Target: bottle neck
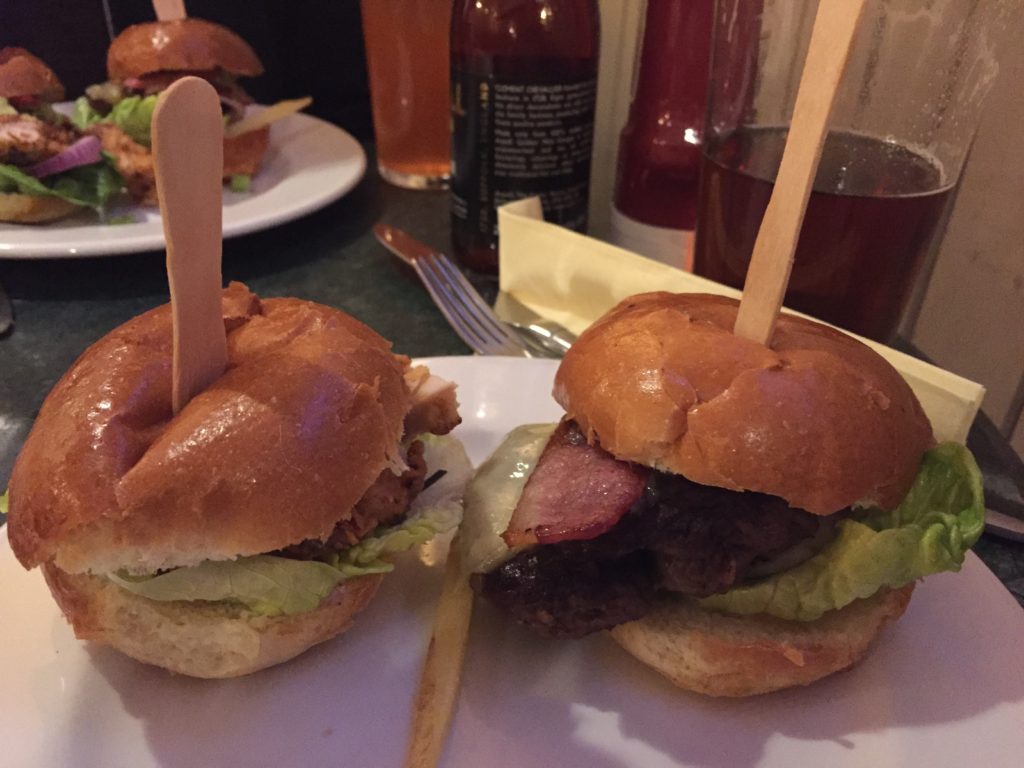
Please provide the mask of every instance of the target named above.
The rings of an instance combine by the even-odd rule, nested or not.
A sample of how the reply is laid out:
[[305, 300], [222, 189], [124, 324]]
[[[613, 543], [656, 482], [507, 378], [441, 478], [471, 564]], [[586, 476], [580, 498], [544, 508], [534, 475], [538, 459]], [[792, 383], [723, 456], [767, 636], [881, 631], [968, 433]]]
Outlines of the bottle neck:
[[694, 128], [700, 128], [699, 123], [703, 115], [708, 79], [714, 0], [648, 0], [637, 80], [631, 111], [662, 111], [666, 108], [692, 115], [697, 122]]

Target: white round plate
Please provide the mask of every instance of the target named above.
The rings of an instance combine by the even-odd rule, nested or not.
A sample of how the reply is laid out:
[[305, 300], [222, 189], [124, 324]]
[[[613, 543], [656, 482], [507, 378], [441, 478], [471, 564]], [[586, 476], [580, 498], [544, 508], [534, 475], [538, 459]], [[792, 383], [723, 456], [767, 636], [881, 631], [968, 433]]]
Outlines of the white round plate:
[[[253, 178], [251, 190], [245, 194], [224, 191], [223, 236], [227, 238], [267, 228], [289, 221], [326, 206], [351, 190], [363, 176], [366, 166], [366, 155], [359, 143], [340, 127], [300, 112], [272, 124], [270, 145], [260, 170]], [[120, 254], [164, 249], [164, 239], [158, 209], [138, 206], [113, 206], [110, 217], [131, 216], [131, 223], [104, 224], [89, 210], [63, 220], [43, 225], [24, 225], [0, 223], [0, 258], [62, 258]]]
[[[961, 573], [936, 576], [922, 582], [904, 618], [880, 637], [873, 654], [854, 669], [803, 689], [744, 700], [714, 700], [680, 691], [626, 655], [605, 635], [578, 641], [548, 641], [508, 622], [477, 600], [459, 704], [442, 763], [447, 768], [501, 766], [607, 768], [679, 768], [683, 766], [951, 766], [1018, 767], [1024, 750], [1024, 613], [990, 571], [971, 554]], [[13, 767], [279, 766], [381, 768], [402, 765], [410, 708], [440, 584], [440, 567], [406, 555], [350, 632], [279, 667], [233, 681], [203, 681], [178, 677], [133, 661], [109, 649], [76, 641], [52, 600], [39, 573], [23, 571], [0, 534], [0, 613], [4, 630], [0, 646], [0, 764]], [[437, 374], [459, 381], [464, 422], [457, 432], [477, 464], [519, 422], [556, 420], [560, 412], [549, 396], [555, 365], [553, 361], [462, 357], [426, 361]]]

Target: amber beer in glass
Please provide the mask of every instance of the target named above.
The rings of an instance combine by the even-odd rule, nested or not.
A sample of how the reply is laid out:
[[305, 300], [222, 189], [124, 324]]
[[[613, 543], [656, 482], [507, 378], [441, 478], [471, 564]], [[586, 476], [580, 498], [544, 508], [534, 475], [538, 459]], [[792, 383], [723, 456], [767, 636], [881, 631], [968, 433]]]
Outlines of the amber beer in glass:
[[378, 169], [385, 180], [402, 187], [421, 189], [442, 188], [447, 185], [450, 172], [450, 152], [448, 82], [449, 23], [451, 15], [452, 0], [362, 0], [361, 7], [376, 144]]
[[[801, 231], [785, 305], [873, 339], [887, 342], [894, 336], [919, 272], [933, 252], [980, 117], [982, 103], [998, 71], [993, 48], [994, 33], [1005, 24], [1010, 4], [995, 0], [935, 0], [927, 5], [906, 0], [868, 0], [829, 124], [829, 132]], [[719, 0], [716, 10], [701, 176], [694, 269], [698, 274], [740, 288], [779, 166], [817, 4], [816, 0]]]

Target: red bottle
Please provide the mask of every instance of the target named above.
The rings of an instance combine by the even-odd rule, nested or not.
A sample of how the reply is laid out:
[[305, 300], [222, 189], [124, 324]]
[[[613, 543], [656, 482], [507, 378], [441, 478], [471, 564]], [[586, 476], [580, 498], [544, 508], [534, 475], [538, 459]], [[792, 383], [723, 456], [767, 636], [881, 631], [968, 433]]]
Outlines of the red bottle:
[[497, 272], [497, 207], [509, 201], [540, 194], [546, 219], [581, 231], [586, 228], [599, 40], [599, 18], [596, 0], [457, 0], [454, 5], [451, 30], [452, 146], [452, 222], [454, 255], [464, 264], [479, 271]]
[[612, 216], [612, 239], [617, 244], [656, 259], [689, 268], [697, 209], [701, 147], [708, 79], [714, 0], [648, 0], [639, 66], [628, 121], [621, 134]]

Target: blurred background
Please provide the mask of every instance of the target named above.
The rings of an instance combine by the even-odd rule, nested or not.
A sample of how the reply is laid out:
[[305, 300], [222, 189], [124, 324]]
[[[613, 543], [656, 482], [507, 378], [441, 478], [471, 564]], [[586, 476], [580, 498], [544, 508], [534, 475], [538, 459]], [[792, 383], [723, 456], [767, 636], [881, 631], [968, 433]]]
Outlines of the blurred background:
[[[269, 0], [188, 0], [188, 14], [215, 21], [231, 28], [251, 44], [267, 70], [263, 76], [245, 81], [245, 89], [261, 104], [310, 94], [315, 100], [309, 112], [339, 125], [364, 142], [373, 139], [359, 1]], [[0, 5], [0, 45], [19, 45], [38, 55], [60, 75], [71, 99], [88, 85], [106, 80], [106, 51], [112, 37], [130, 25], [155, 19], [151, 0], [1, 0]]]
[[[1024, 456], [1024, 419], [1020, 417], [1024, 396], [1024, 143], [1019, 139], [1024, 113], [1021, 85], [1024, 80], [1024, 46], [1002, 46], [999, 77], [985, 107], [985, 112], [930, 279], [923, 281], [919, 299], [903, 328], [904, 336], [942, 366], [984, 384], [989, 389], [983, 408]], [[257, 100], [264, 103], [308, 94], [315, 98], [310, 112], [343, 127], [363, 142], [373, 140], [359, 4], [356, 0], [329, 2], [306, 0], [188, 0], [188, 13], [225, 24], [247, 39], [265, 63], [266, 75], [245, 84]], [[112, 35], [133, 23], [153, 18], [150, 0], [3, 0], [0, 4], [0, 45], [26, 46], [53, 66], [72, 97], [87, 85], [105, 80], [105, 52]], [[627, 115], [638, 34], [644, 4], [635, 0], [601, 0], [602, 43], [591, 201], [591, 231], [606, 237], [618, 138]]]

